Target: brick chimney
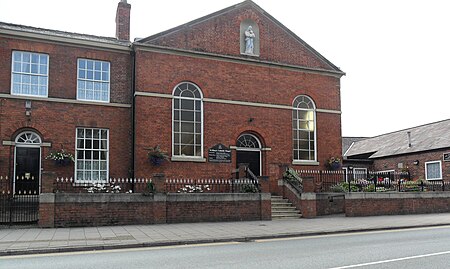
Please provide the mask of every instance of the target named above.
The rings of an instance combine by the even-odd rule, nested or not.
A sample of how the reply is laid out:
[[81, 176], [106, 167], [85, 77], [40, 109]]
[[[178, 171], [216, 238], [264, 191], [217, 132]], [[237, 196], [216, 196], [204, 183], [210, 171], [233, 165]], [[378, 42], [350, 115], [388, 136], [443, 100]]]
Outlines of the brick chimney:
[[118, 4], [117, 8], [116, 17], [116, 38], [120, 40], [130, 40], [130, 15], [131, 5], [127, 3], [127, 0], [121, 0]]

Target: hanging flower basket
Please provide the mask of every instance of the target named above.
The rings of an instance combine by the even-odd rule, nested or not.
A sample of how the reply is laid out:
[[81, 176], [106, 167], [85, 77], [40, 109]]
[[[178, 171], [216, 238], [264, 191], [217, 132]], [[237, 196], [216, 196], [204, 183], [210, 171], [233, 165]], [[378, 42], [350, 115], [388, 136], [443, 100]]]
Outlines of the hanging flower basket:
[[161, 150], [159, 145], [156, 146], [148, 149], [148, 156], [149, 160], [154, 166], [158, 166], [162, 165], [165, 160], [169, 160], [167, 153]]
[[55, 165], [60, 166], [65, 166], [75, 161], [75, 160], [74, 156], [63, 149], [59, 150], [50, 152], [46, 157], [45, 159], [49, 159], [54, 161]]
[[331, 157], [328, 161], [328, 166], [330, 170], [339, 170], [341, 167], [341, 159], [337, 157]]
[[62, 158], [64, 159], [54, 160], [54, 161], [56, 165], [60, 166], [64, 166], [68, 165], [73, 161], [69, 158]]

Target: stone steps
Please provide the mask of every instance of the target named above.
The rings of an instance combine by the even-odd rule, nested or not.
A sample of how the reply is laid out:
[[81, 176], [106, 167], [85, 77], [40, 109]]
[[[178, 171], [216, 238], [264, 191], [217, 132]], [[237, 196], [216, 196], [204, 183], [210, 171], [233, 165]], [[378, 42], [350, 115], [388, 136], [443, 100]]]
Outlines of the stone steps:
[[284, 198], [281, 196], [273, 196], [271, 197], [272, 207], [272, 220], [296, 219], [297, 219], [301, 217], [301, 215], [300, 211], [295, 208], [289, 200]]

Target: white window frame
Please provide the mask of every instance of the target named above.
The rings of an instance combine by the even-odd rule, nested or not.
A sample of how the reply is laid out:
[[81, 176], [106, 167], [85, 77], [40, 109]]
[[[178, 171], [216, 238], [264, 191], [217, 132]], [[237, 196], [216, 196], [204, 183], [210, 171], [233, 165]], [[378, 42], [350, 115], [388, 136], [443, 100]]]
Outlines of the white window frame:
[[[295, 159], [295, 155], [293, 151], [298, 150], [294, 148], [294, 138], [292, 135], [292, 152], [293, 164], [302, 164], [306, 165], [311, 164], [317, 164], [317, 125], [316, 110], [316, 106], [314, 100], [310, 97], [306, 95], [300, 95], [295, 97], [292, 104], [293, 112], [300, 111], [312, 111], [313, 118], [314, 138], [314, 158], [315, 159], [311, 160], [300, 159], [300, 155], [298, 159]], [[308, 109], [304, 109], [296, 107], [294, 107], [294, 104], [298, 98], [308, 98], [312, 105], [312, 108]], [[296, 131], [300, 132], [301, 130], [298, 123], [298, 125]], [[294, 119], [293, 114], [291, 120], [293, 121]], [[291, 129], [294, 131], [293, 127]], [[310, 143], [311, 141], [307, 142]]]
[[259, 174], [262, 175], [262, 145], [259, 139], [254, 135], [250, 133], [243, 133], [238, 137], [237, 141], [239, 141], [240, 138], [245, 136], [249, 136], [255, 139], [257, 143], [257, 147], [239, 147], [236, 142], [236, 151], [245, 151], [258, 152], [259, 154], [259, 165], [260, 169]]
[[[425, 162], [425, 176], [426, 180], [440, 180], [444, 179], [442, 177], [442, 163], [439, 159], [439, 161], [433, 161]], [[438, 178], [433, 178], [429, 179], [428, 176], [428, 164], [433, 164], [435, 163], [439, 163], [440, 173], [440, 177]]]
[[[204, 154], [204, 110], [203, 97], [203, 93], [200, 87], [194, 83], [187, 81], [183, 81], [175, 86], [172, 93], [172, 156], [171, 161], [205, 161]], [[185, 99], [189, 100], [200, 101], [200, 131], [201, 129], [200, 138], [200, 156], [182, 155], [175, 155], [175, 100]], [[175, 92], [178, 87], [183, 84], [189, 84], [194, 86], [200, 94], [200, 98], [189, 98], [185, 97], [175, 96]], [[181, 133], [181, 125], [178, 133], [182, 134]], [[195, 148], [197, 144], [194, 144], [194, 154], [195, 152]], [[196, 134], [194, 130], [194, 135]], [[180, 120], [181, 123], [181, 117]], [[195, 126], [195, 120], [194, 123]]]
[[[26, 96], [38, 97], [47, 98], [49, 89], [48, 84], [49, 86], [49, 70], [50, 58], [48, 54], [35, 52], [25, 51], [13, 50], [11, 56], [11, 90], [10, 88], [11, 95]], [[47, 77], [47, 82], [45, 86], [46, 88], [46, 95], [34, 94], [30, 94], [16, 93], [13, 91], [14, 87], [14, 75], [20, 75], [22, 81], [22, 79], [22, 75], [26, 75], [30, 76], [30, 83], [28, 84], [30, 88], [30, 93], [32, 85], [31, 81], [31, 76], [42, 77]], [[23, 56], [23, 53], [30, 53], [30, 72], [14, 71], [14, 59], [16, 53], [21, 53]], [[46, 67], [45, 74], [35, 73], [31, 73], [31, 66], [32, 64], [31, 60], [34, 54], [39, 56], [39, 61], [37, 64], [40, 70], [40, 60], [41, 56], [46, 56], [47, 62]], [[40, 85], [38, 81], [37, 88], [39, 93], [39, 89]], [[21, 59], [21, 64], [24, 63]], [[23, 85], [22, 82], [19, 84]]]
[[[352, 173], [353, 171], [353, 179], [367, 179], [368, 173], [368, 169], [366, 168], [362, 168], [354, 167]], [[356, 178], [355, 175], [365, 175], [365, 178]], [[361, 172], [356, 172], [359, 171]]]
[[[109, 129], [103, 128], [78, 127], [75, 131], [75, 182], [87, 183], [102, 182], [106, 182], [109, 178]], [[101, 180], [99, 179], [94, 181], [93, 179], [78, 179], [78, 150], [84, 150], [82, 151], [88, 150], [90, 150], [86, 148], [86, 139], [84, 139], [84, 144], [83, 148], [79, 148], [78, 145], [78, 130], [82, 129], [85, 131], [89, 129], [93, 131], [94, 130], [99, 130], [99, 132], [104, 131], [104, 130], [107, 132], [106, 137], [107, 144], [106, 146], [106, 150], [102, 150], [100, 149], [98, 150], [99, 152], [104, 151], [106, 152], [106, 178], [105, 180]], [[99, 163], [99, 169], [95, 171], [102, 171], [101, 167], [101, 163]], [[91, 166], [91, 172], [94, 171], [92, 167], [94, 166], [92, 164]], [[83, 172], [87, 169], [83, 168]], [[102, 139], [100, 139], [99, 142], [100, 144]], [[93, 147], [91, 150], [94, 151]]]
[[[77, 83], [76, 87], [77, 91], [77, 100], [87, 101], [94, 102], [108, 103], [110, 102], [111, 92], [111, 63], [108, 61], [92, 59], [82, 58], [78, 58], [77, 61]], [[102, 84], [107, 82], [108, 86], [108, 96], [107, 100], [103, 100], [101, 99], [101, 95], [102, 91], [100, 89], [100, 100], [96, 100], [95, 98], [89, 99], [80, 97], [80, 93], [79, 84], [80, 81], [88, 82], [92, 82], [93, 84], [93, 88], [92, 92], [94, 93], [95, 83], [99, 83]], [[80, 75], [80, 61], [82, 60], [89, 61], [93, 61], [93, 77], [92, 79], [84, 78], [80, 78], [79, 73]], [[103, 63], [107, 63], [108, 65], [108, 81], [101, 80], [95, 80], [95, 64], [96, 62], [100, 62], [102, 67], [100, 68], [102, 68], [100, 72], [102, 75], [103, 71]], [[84, 69], [88, 70], [87, 67]]]

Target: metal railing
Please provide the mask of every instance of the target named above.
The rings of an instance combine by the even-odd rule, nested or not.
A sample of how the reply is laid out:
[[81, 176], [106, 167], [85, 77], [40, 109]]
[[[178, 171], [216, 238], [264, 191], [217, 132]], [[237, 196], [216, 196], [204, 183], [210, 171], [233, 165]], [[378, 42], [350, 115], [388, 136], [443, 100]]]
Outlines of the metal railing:
[[152, 179], [144, 178], [110, 178], [106, 180], [75, 180], [72, 178], [56, 178], [54, 188], [55, 192], [80, 193], [142, 193], [147, 191], [152, 183]]
[[446, 182], [441, 180], [425, 181], [427, 180], [412, 180], [409, 172], [381, 172], [371, 171], [367, 172], [336, 170], [338, 171], [324, 170], [298, 170], [297, 173], [300, 177], [311, 177], [314, 179], [314, 183], [321, 186], [321, 192], [376, 192], [395, 191], [399, 192], [418, 191], [450, 191], [450, 182]]
[[259, 184], [258, 179], [250, 179], [247, 178], [243, 179], [165, 179], [165, 192], [170, 193], [254, 193], [259, 192]]
[[290, 168], [286, 170], [283, 175], [283, 181], [287, 184], [288, 184], [296, 190], [299, 194], [303, 192], [303, 185], [301, 177], [300, 177], [296, 171], [291, 168]]
[[0, 225], [6, 225], [37, 222], [38, 218], [39, 200], [39, 181], [33, 178], [17, 177], [14, 181], [7, 177], [0, 177]]

